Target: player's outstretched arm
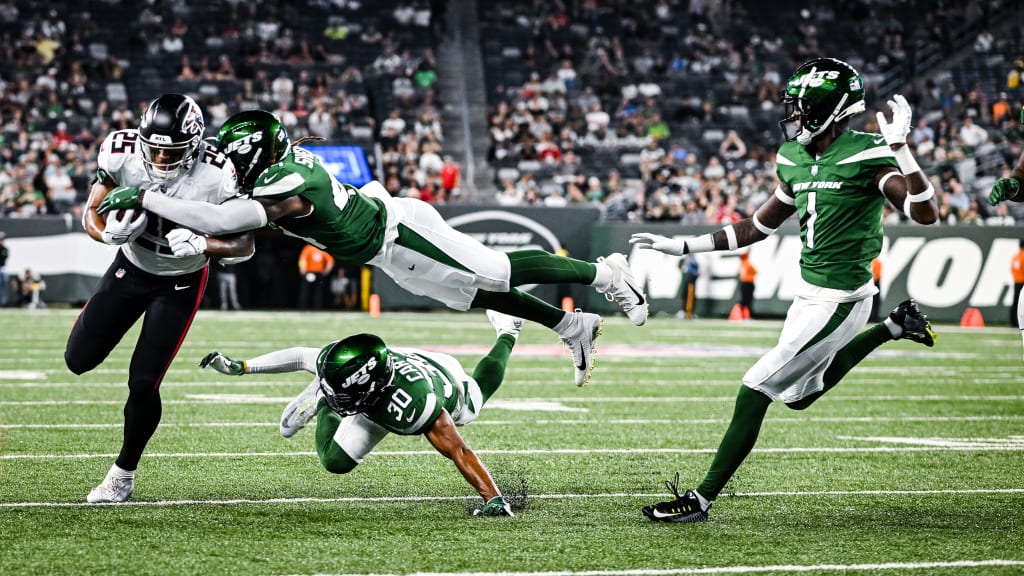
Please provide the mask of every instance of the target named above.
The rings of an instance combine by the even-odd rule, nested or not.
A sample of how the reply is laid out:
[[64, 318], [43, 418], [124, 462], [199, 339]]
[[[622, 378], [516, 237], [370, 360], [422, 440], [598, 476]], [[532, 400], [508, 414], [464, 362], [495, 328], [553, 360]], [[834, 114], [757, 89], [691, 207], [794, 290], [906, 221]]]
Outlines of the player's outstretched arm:
[[782, 198], [788, 198], [780, 185], [772, 196], [751, 216], [714, 232], [686, 240], [678, 240], [651, 233], [634, 233], [629, 242], [636, 245], [641, 249], [653, 250], [667, 254], [679, 256], [690, 253], [709, 252], [719, 250], [733, 250], [753, 244], [774, 233], [795, 211], [795, 204]]
[[477, 511], [479, 515], [513, 515], [503, 499], [498, 504], [501, 494], [486, 467], [464, 441], [449, 414], [443, 410], [425, 435], [429, 442], [443, 455], [453, 461], [466, 481], [478, 492], [485, 501], [485, 505]]
[[316, 375], [316, 360], [320, 348], [293, 347], [272, 352], [246, 360], [234, 360], [218, 352], [212, 352], [206, 355], [200, 362], [200, 368], [212, 367], [219, 372], [230, 375], [237, 375], [259, 373], [283, 373], [304, 370]]

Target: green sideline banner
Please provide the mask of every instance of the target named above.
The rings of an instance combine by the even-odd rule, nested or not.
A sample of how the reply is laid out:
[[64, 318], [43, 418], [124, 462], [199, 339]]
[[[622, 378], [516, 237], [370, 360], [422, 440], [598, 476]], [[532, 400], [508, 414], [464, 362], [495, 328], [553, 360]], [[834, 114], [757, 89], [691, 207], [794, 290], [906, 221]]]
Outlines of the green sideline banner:
[[[888, 310], [907, 297], [914, 297], [935, 321], [958, 322], [967, 307], [979, 308], [987, 324], [1006, 325], [1013, 292], [1010, 262], [1024, 236], [1024, 227], [941, 227], [902, 226], [886, 228], [881, 260], [883, 264], [882, 299], [883, 310]], [[615, 251], [626, 252], [637, 277], [645, 284], [654, 314], [673, 314], [679, 310], [681, 277], [680, 258], [649, 251], [631, 250], [628, 240], [632, 232], [647, 231], [683, 238], [713, 231], [718, 227], [683, 227], [669, 224], [599, 223], [599, 210], [458, 206], [440, 206], [440, 213], [457, 229], [498, 250], [542, 249], [554, 252], [564, 248], [573, 257], [590, 260]], [[94, 242], [85, 235], [77, 218], [0, 219], [0, 230], [6, 232], [10, 256], [6, 268], [9, 275], [22, 274], [27, 267], [42, 275], [48, 286], [43, 298], [48, 302], [84, 303], [114, 256], [115, 248]], [[798, 284], [800, 241], [797, 226], [786, 226], [774, 235], [750, 248], [751, 261], [758, 270], [755, 292], [755, 314], [773, 318], [784, 315]], [[697, 287], [698, 299], [697, 312], [700, 317], [726, 317], [738, 297], [738, 252], [717, 252], [697, 255], [702, 270]], [[589, 287], [526, 287], [541, 298], [559, 307], [563, 296], [571, 296], [578, 307], [612, 314], [618, 309]], [[406, 293], [380, 272], [375, 272], [373, 286], [386, 310], [444, 308], [435, 301]]]
[[[1007, 325], [1014, 284], [1010, 272], [1011, 259], [1017, 252], [1024, 227], [981, 227], [897, 226], [885, 228], [885, 237], [880, 257], [883, 269], [881, 287], [883, 311], [887, 311], [906, 298], [913, 297], [932, 319], [943, 322], [958, 322], [968, 307], [978, 308], [988, 324]], [[674, 313], [680, 309], [681, 258], [646, 250], [631, 250], [628, 240], [632, 232], [647, 231], [683, 239], [713, 231], [719, 227], [686, 227], [667, 225], [606, 224], [594, 225], [592, 255], [625, 250], [637, 279], [646, 285], [653, 313]], [[798, 227], [788, 224], [774, 235], [750, 247], [750, 261], [758, 270], [755, 286], [755, 314], [778, 317], [784, 315], [799, 283], [799, 259], [801, 244]], [[697, 254], [701, 270], [696, 289], [698, 298], [697, 315], [705, 317], [726, 317], [739, 298], [738, 279], [739, 251]], [[599, 297], [589, 300], [592, 309], [610, 312], [614, 310]]]

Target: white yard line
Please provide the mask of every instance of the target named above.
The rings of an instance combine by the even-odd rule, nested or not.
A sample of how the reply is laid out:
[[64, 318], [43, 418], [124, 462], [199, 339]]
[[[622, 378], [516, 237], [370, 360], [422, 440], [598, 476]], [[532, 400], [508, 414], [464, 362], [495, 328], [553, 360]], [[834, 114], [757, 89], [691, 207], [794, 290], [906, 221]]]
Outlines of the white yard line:
[[[898, 562], [855, 564], [779, 565], [704, 567], [664, 569], [633, 569], [611, 570], [492, 572], [417, 572], [404, 576], [678, 576], [728, 574], [784, 573], [821, 572], [884, 572], [896, 570], [923, 570], [995, 567], [1015, 567], [1024, 566], [1024, 560], [994, 560], [966, 560], [931, 562]], [[328, 574], [318, 573], [318, 576], [400, 576], [395, 574]]]
[[[798, 447], [753, 449], [755, 453], [889, 453], [916, 452], [957, 452], [1024, 451], [1024, 443], [1013, 439], [1006, 439], [1000, 443], [952, 444], [946, 445], [927, 442], [922, 446], [840, 447]], [[660, 454], [713, 454], [716, 450], [712, 448], [632, 448], [574, 449], [521, 449], [515, 450], [475, 449], [476, 454], [501, 455], [555, 455]], [[188, 452], [146, 453], [146, 459], [161, 458], [285, 458], [318, 456], [315, 451], [272, 451], [268, 452]], [[76, 454], [1, 454], [0, 460], [50, 460], [73, 459], [111, 459], [117, 457], [117, 453], [80, 453]], [[374, 451], [367, 457], [398, 457], [436, 455], [435, 450], [399, 450], [395, 451]]]
[[[472, 496], [423, 496], [412, 496], [350, 497], [328, 498], [303, 497], [289, 498], [200, 500], [196, 499], [143, 501], [133, 500], [117, 504], [90, 504], [83, 502], [0, 502], [0, 508], [19, 508], [28, 507], [51, 508], [67, 508], [101, 506], [160, 506], [270, 504], [345, 503], [450, 501], [470, 500]], [[722, 495], [719, 499], [751, 497], [823, 497], [846, 496], [924, 496], [962, 494], [969, 495], [1024, 494], [1024, 489], [1008, 488], [993, 489], [935, 490], [874, 490], [852, 491], [790, 491], [741, 493]], [[601, 493], [597, 494], [530, 494], [529, 499], [552, 500], [577, 499], [662, 498], [666, 495], [662, 493]]]
[[[886, 417], [796, 417], [766, 418], [765, 422], [780, 423], [872, 423], [895, 422], [983, 422], [1020, 421], [1024, 420], [1024, 415], [992, 415], [990, 416], [908, 416]], [[497, 420], [479, 419], [473, 422], [474, 426], [488, 425], [495, 426], [566, 425], [710, 425], [728, 423], [728, 418], [715, 419], [702, 419], [541, 419]], [[62, 430], [123, 428], [123, 422], [103, 423], [28, 423], [22, 424], [0, 423], [0, 429], [47, 429]], [[279, 422], [221, 422], [161, 423], [160, 428], [201, 428], [246, 427], [260, 428], [267, 427], [277, 427]]]
[[[616, 397], [594, 397], [584, 396], [541, 398], [508, 398], [509, 401], [523, 402], [607, 403], [659, 403], [680, 402], [691, 403], [714, 402], [735, 402], [735, 395], [729, 396], [692, 396], [674, 397], [668, 396]], [[950, 395], [845, 395], [836, 394], [827, 396], [831, 402], [844, 401], [893, 401], [924, 402], [939, 401], [944, 402], [967, 401], [1017, 402], [1024, 401], [1024, 395], [986, 395], [982, 394]], [[208, 398], [188, 400], [163, 400], [163, 405], [174, 404], [255, 404], [287, 402], [293, 398], [264, 397], [260, 395], [206, 395]], [[0, 406], [44, 406], [97, 405], [123, 405], [123, 400], [66, 400], [0, 401]]]

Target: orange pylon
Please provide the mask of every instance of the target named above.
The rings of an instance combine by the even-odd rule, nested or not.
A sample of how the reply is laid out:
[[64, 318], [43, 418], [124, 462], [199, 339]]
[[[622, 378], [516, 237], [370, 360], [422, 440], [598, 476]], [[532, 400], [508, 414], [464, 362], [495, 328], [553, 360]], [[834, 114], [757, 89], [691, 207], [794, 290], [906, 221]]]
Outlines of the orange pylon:
[[970, 328], [984, 328], [984, 321], [981, 312], [978, 308], [968, 307], [965, 311], [961, 319], [961, 327]]

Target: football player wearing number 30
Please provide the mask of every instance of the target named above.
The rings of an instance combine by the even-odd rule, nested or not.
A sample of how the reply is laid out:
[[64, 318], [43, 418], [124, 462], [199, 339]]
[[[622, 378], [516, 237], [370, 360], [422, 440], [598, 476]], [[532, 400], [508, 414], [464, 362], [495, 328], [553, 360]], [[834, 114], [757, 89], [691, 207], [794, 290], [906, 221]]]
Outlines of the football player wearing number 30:
[[467, 375], [457, 360], [445, 354], [408, 348], [388, 347], [377, 335], [359, 334], [329, 344], [323, 348], [289, 348], [242, 361], [212, 351], [199, 364], [229, 375], [306, 371], [315, 375], [312, 381], [283, 411], [280, 426], [282, 436], [290, 438], [316, 417], [316, 449], [322, 465], [331, 473], [342, 474], [352, 471], [389, 432], [401, 435], [423, 435], [442, 454], [452, 460], [464, 478], [483, 497], [483, 503], [473, 514], [488, 516], [514, 516], [513, 512], [484, 465], [463, 440], [456, 427], [472, 422], [503, 381], [509, 358], [523, 324], [521, 319], [488, 310], [487, 315], [497, 333], [497, 339], [490, 352], [474, 368], [472, 376]]
[[221, 203], [237, 196], [234, 170], [230, 160], [202, 141], [205, 124], [199, 106], [189, 97], [179, 94], [165, 94], [152, 102], [141, 119], [139, 128], [112, 131], [101, 145], [97, 160], [98, 168], [83, 216], [84, 231], [94, 240], [119, 247], [114, 259], [74, 324], [65, 349], [65, 363], [76, 376], [98, 367], [142, 315], [146, 316], [132, 354], [128, 375], [129, 394], [124, 408], [124, 427], [122, 448], [103, 481], [86, 496], [89, 503], [116, 503], [129, 499], [134, 489], [134, 473], [146, 445], [158, 426], [163, 411], [159, 389], [165, 373], [187, 333], [204, 293], [210, 257], [220, 258], [221, 264], [245, 260], [254, 253], [252, 232], [228, 238], [207, 238], [160, 216], [128, 210], [101, 216], [96, 209], [108, 194], [127, 187], [157, 188], [204, 203]]
[[786, 117], [780, 123], [785, 139], [775, 159], [780, 183], [773, 194], [752, 216], [705, 236], [682, 240], [646, 233], [634, 234], [630, 241], [642, 248], [674, 255], [741, 248], [766, 238], [796, 212], [799, 216], [802, 244], [800, 267], [802, 283], [789, 310], [777, 345], [746, 372], [735, 405], [733, 417], [704, 480], [697, 488], [679, 495], [678, 478], [667, 483], [676, 498], [645, 507], [642, 512], [654, 521], [693, 522], [706, 520], [713, 501], [752, 449], [769, 405], [779, 399], [791, 409], [803, 410], [839, 382], [844, 375], [874, 349], [892, 339], [906, 338], [932, 347], [936, 335], [913, 301], [902, 302], [883, 322], [861, 332], [868, 319], [875, 288], [869, 264], [880, 252], [883, 238], [881, 224], [883, 205], [887, 200], [919, 224], [933, 224], [938, 214], [933, 190], [906, 144], [911, 124], [911, 105], [899, 94], [888, 102], [893, 119], [878, 112], [879, 135], [849, 130], [849, 118], [866, 110], [861, 76], [845, 62], [822, 57], [802, 64], [790, 77], [783, 92]]

